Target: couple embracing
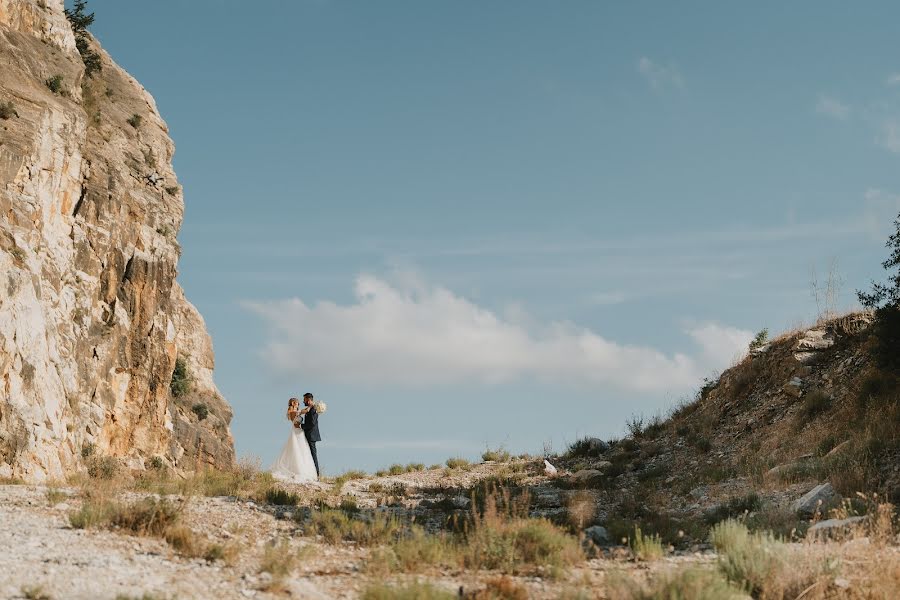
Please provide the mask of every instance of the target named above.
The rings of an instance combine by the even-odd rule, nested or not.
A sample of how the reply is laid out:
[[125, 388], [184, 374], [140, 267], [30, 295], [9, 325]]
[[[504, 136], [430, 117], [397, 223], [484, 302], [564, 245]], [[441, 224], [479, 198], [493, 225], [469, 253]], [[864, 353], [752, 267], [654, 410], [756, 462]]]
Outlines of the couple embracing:
[[318, 415], [326, 410], [324, 403], [314, 401], [313, 393], [306, 393], [303, 397], [304, 408], [300, 409], [300, 401], [296, 398], [290, 398], [286, 418], [292, 423], [291, 433], [279, 456], [273, 464], [271, 470], [273, 477], [279, 480], [291, 483], [299, 483], [317, 481], [319, 474], [319, 468], [316, 445], [321, 439], [318, 426]]

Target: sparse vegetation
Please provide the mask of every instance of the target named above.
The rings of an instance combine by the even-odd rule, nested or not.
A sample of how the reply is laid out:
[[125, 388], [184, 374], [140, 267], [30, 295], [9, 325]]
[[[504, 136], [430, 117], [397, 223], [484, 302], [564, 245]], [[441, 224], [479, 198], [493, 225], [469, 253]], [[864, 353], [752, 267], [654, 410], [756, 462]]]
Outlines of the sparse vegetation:
[[495, 449], [486, 449], [482, 456], [482, 460], [486, 462], [490, 461], [495, 462], [509, 462], [511, 458], [510, 453], [502, 447]]
[[803, 396], [801, 405], [797, 417], [797, 424], [801, 427], [808, 423], [831, 407], [833, 398], [830, 395], [818, 389], [814, 389], [809, 391]]
[[374, 513], [370, 519], [353, 517], [345, 511], [332, 509], [314, 511], [304, 526], [304, 532], [310, 535], [321, 535], [326, 543], [334, 544], [344, 541], [352, 542], [365, 547], [383, 545], [395, 540], [401, 535], [403, 529], [398, 520], [380, 513]]
[[453, 600], [457, 599], [457, 594], [445, 590], [428, 583], [416, 582], [400, 586], [383, 584], [375, 584], [368, 587], [362, 593], [361, 600]]
[[174, 196], [178, 194], [180, 190], [180, 186], [174, 185], [176, 186], [169, 186], [165, 187], [165, 190], [169, 195]]
[[761, 348], [767, 344], [769, 340], [769, 331], [766, 327], [757, 333], [754, 338], [749, 344], [749, 350], [752, 352]]
[[464, 469], [470, 467], [470, 462], [464, 458], [458, 457], [454, 457], [456, 458], [451, 458], [446, 461], [447, 468], [452, 469]]
[[141, 125], [144, 118], [140, 115], [135, 113], [127, 119], [127, 123], [133, 127], [133, 128], [138, 129]]
[[191, 377], [185, 359], [179, 356], [176, 360], [170, 384], [170, 390], [171, 394], [174, 398], [178, 398], [184, 396], [190, 391], [192, 378]]
[[208, 406], [204, 403], [196, 403], [191, 407], [192, 412], [197, 416], [198, 421], [202, 421], [206, 419], [209, 415], [209, 411]]
[[89, 477], [94, 479], [111, 480], [115, 478], [120, 473], [120, 466], [119, 462], [116, 458], [109, 456], [102, 456], [95, 454], [91, 454], [87, 460], [87, 470]]
[[657, 560], [663, 557], [665, 553], [659, 534], [647, 535], [642, 533], [640, 527], [636, 526], [633, 535], [629, 541], [629, 544], [636, 558], [642, 561], [650, 561]]
[[612, 580], [612, 597], [618, 600], [746, 600], [746, 595], [734, 587], [714, 569], [688, 568], [671, 573], [664, 573], [651, 578], [646, 584], [632, 578], [620, 575]]
[[64, 93], [63, 84], [64, 79], [62, 75], [58, 74], [52, 76], [45, 81], [46, 86], [55, 94], [60, 94]]
[[294, 506], [298, 504], [300, 500], [299, 496], [296, 493], [290, 492], [280, 488], [271, 488], [265, 491], [264, 499], [266, 503], [274, 505], [287, 506]]

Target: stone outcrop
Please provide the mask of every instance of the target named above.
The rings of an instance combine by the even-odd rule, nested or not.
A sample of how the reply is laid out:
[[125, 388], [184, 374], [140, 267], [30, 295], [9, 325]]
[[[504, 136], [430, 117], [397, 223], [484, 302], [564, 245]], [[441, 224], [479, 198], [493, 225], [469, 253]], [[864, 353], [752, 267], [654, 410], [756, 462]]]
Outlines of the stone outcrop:
[[[154, 456], [180, 470], [203, 465], [228, 466], [232, 462], [231, 411], [212, 381], [213, 353], [203, 321], [175, 281], [180, 248], [175, 238], [183, 217], [183, 197], [170, 161], [175, 149], [152, 97], [95, 43], [102, 60], [102, 71], [87, 78], [60, 0], [0, 0], [0, 103], [9, 109], [0, 121], [0, 447], [0, 475], [36, 480], [59, 476], [84, 467], [83, 454], [96, 453], [117, 457], [127, 466], [139, 470]], [[177, 357], [182, 357], [191, 381], [187, 392], [174, 399], [169, 389]]]

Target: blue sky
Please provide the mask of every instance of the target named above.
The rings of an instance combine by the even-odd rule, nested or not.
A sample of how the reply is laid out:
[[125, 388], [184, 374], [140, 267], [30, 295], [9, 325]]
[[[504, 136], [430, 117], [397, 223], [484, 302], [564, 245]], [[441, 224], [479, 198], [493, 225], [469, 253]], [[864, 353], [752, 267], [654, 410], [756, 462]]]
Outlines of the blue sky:
[[177, 146], [175, 166], [187, 198], [179, 281], [207, 320], [217, 354], [217, 383], [236, 411], [233, 426], [238, 452], [271, 461], [288, 433], [281, 419], [287, 397], [311, 390], [329, 404], [320, 452], [326, 472], [478, 455], [487, 445], [540, 453], [545, 444], [559, 449], [580, 435], [615, 436], [631, 414], [663, 411], [733, 360], [751, 334], [764, 326], [776, 332], [817, 318], [809, 271], [826, 272], [833, 260], [843, 280], [837, 309], [853, 307], [853, 290], [878, 276], [891, 220], [900, 210], [900, 72], [894, 27], [900, 10], [889, 2], [848, 8], [838, 2], [753, 3], [445, 2], [280, 2], [91, 0], [97, 16], [93, 31], [110, 53], [154, 95]]

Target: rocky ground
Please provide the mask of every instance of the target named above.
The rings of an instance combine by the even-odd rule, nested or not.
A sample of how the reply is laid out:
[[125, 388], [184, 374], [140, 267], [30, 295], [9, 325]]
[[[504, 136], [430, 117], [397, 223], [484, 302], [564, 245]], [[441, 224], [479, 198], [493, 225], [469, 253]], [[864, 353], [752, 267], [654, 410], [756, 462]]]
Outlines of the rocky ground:
[[[78, 489], [23, 485], [4, 485], [0, 487], [0, 545], [8, 550], [0, 554], [0, 597], [7, 598], [264, 598], [281, 597], [324, 598], [356, 598], [371, 580], [360, 572], [367, 551], [350, 544], [331, 545], [302, 535], [293, 513], [304, 508], [272, 506], [230, 497], [193, 496], [186, 500], [186, 521], [192, 530], [236, 551], [230, 561], [181, 558], [163, 539], [138, 537], [114, 531], [71, 528], [68, 516], [80, 503]], [[456, 490], [496, 472], [498, 466], [487, 464], [447, 476], [444, 469], [346, 482], [343, 497], [356, 496], [359, 506], [400, 513], [428, 513], [428, 505], [446, 497], [436, 489]], [[611, 571], [665, 569], [681, 563], [705, 563], [714, 559], [709, 551], [676, 554], [657, 562], [645, 564], [634, 563], [623, 548], [586, 562], [561, 583], [534, 577], [518, 578], [533, 598], [556, 598], [568, 590], [592, 590], [586, 598], [602, 592], [604, 579]], [[259, 567], [266, 547], [284, 543], [283, 551], [297, 554], [301, 558], [294, 573], [269, 591], [273, 578]], [[451, 590], [476, 589], [489, 573], [475, 575], [459, 570], [429, 573], [427, 579]], [[322, 483], [291, 487], [307, 504], [333, 495], [334, 485]], [[401, 486], [407, 490], [396, 498], [379, 490], [397, 490]], [[128, 497], [141, 498], [144, 493], [126, 492]]]
[[[300, 506], [279, 506], [232, 497], [176, 496], [174, 501], [184, 504], [184, 522], [198, 535], [229, 550], [227, 559], [184, 558], [162, 539], [134, 536], [112, 529], [73, 529], [68, 517], [81, 503], [85, 488], [32, 485], [0, 485], [0, 548], [0, 598], [279, 598], [358, 598], [370, 583], [380, 578], [366, 575], [363, 564], [369, 551], [350, 543], [327, 544], [320, 538], [305, 536], [297, 514], [317, 506], [352, 501], [362, 510], [383, 511], [437, 527], [454, 511], [466, 512], [470, 501], [465, 492], [485, 481], [513, 481], [532, 496], [531, 513], [561, 522], [573, 511], [571, 498], [583, 498], [584, 489], [573, 488], [579, 478], [562, 467], [555, 477], [545, 475], [541, 459], [514, 459], [507, 463], [486, 463], [454, 469], [442, 468], [351, 480], [343, 483], [326, 482], [285, 487], [300, 496]], [[644, 578], [649, 575], [690, 566], [708, 566], [717, 559], [710, 546], [700, 539], [670, 548], [665, 558], [647, 562], [637, 561], [629, 549], [615, 543], [601, 526], [586, 527], [585, 541], [597, 536], [591, 559], [572, 569], [562, 581], [531, 576], [513, 578], [533, 598], [607, 598], [608, 577]], [[461, 569], [437, 569], [418, 576], [449, 590], [477, 590], [496, 572], [471, 573]], [[263, 567], [265, 554], [274, 550], [299, 557], [292, 574], [277, 581]], [[119, 489], [123, 499], [137, 500], [149, 494], [132, 486]], [[798, 493], [784, 489], [771, 497], [795, 501]], [[705, 503], [712, 504], [711, 495], [735, 491], [704, 488]], [[584, 525], [598, 522], [593, 516]], [[415, 579], [400, 575], [399, 581]]]

